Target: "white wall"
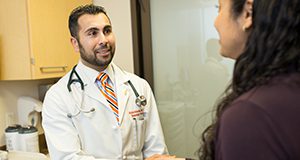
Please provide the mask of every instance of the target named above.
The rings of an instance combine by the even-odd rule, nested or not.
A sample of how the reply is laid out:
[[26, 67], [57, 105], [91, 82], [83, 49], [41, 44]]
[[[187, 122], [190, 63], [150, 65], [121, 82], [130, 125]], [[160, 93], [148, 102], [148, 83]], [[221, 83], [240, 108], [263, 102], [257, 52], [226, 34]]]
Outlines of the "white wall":
[[113, 31], [115, 33], [116, 41], [116, 53], [114, 59], [114, 63], [116, 64], [125, 70], [129, 72], [134, 72], [133, 59], [132, 37], [131, 13], [130, 4], [130, 0], [94, 0], [94, 4], [102, 6], [106, 9], [107, 13], [110, 18], [112, 23]]

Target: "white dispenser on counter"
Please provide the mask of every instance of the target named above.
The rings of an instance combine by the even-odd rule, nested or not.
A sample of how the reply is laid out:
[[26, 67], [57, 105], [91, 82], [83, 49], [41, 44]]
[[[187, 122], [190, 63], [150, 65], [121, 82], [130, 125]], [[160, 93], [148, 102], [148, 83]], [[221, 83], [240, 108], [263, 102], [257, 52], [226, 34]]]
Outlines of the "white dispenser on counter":
[[18, 121], [20, 125], [31, 125], [37, 127], [39, 127], [38, 126], [40, 122], [40, 113], [42, 110], [42, 102], [38, 100], [31, 97], [25, 96], [23, 96], [18, 98], [18, 102], [17, 106], [18, 112]]
[[11, 146], [10, 148], [8, 147], [8, 151], [14, 151], [35, 152], [39, 152], [39, 143], [38, 139], [39, 135], [39, 132], [42, 132], [40, 111], [41, 113], [42, 109], [42, 102], [38, 100], [31, 97], [23, 96], [18, 98], [17, 106], [18, 118], [18, 124], [15, 126], [8, 126], [6, 130], [6, 140], [7, 146]]
[[20, 142], [20, 151], [35, 152], [39, 152], [39, 143], [38, 138], [39, 132], [43, 131], [42, 130], [41, 123], [41, 118], [40, 113], [42, 110], [42, 102], [38, 100], [31, 97], [25, 96], [23, 96], [18, 98], [18, 117], [19, 123], [22, 127], [19, 132]]

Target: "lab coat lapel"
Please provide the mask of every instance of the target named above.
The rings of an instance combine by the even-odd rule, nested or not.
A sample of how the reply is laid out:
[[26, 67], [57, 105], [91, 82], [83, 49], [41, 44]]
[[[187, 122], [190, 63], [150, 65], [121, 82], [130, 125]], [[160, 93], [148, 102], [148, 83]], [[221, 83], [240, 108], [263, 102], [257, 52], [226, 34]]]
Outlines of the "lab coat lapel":
[[119, 120], [120, 124], [122, 124], [123, 116], [124, 118], [124, 113], [126, 109], [128, 100], [129, 98], [130, 92], [129, 94], [130, 90], [129, 90], [127, 85], [123, 84], [124, 85], [120, 85], [117, 93], [118, 100], [119, 114]]
[[[122, 124], [123, 119], [127, 105], [130, 96], [134, 96], [131, 93], [131, 89], [129, 85], [128, 87], [129, 76], [117, 66], [112, 63], [112, 66], [115, 73], [115, 82], [116, 82], [115, 86], [117, 90], [117, 94], [119, 113], [119, 123]], [[89, 79], [78, 67], [78, 71], [84, 83], [85, 89], [85, 94], [89, 97], [94, 99], [98, 101], [104, 105], [109, 109], [111, 110], [109, 105], [107, 101], [100, 91], [96, 84]]]
[[[84, 94], [89, 97], [96, 100], [97, 101], [98, 101], [104, 105], [109, 108], [109, 105], [105, 98], [101, 93], [99, 89], [95, 83], [96, 82], [93, 82], [87, 77], [85, 73], [81, 72], [80, 68], [78, 71], [84, 83], [85, 92]], [[100, 106], [96, 106], [94, 107], [98, 107]]]
[[88, 83], [86, 86], [86, 95], [98, 101], [110, 109], [109, 105], [107, 101], [100, 91], [98, 87], [97, 88], [96, 84], [92, 83]]
[[127, 83], [128, 83], [129, 78], [125, 72], [120, 69], [120, 68], [113, 64], [113, 66], [115, 73], [116, 85], [117, 91], [117, 95], [119, 111], [119, 122], [121, 126], [123, 120], [124, 114], [125, 113], [128, 101], [131, 94], [130, 93], [130, 88]]

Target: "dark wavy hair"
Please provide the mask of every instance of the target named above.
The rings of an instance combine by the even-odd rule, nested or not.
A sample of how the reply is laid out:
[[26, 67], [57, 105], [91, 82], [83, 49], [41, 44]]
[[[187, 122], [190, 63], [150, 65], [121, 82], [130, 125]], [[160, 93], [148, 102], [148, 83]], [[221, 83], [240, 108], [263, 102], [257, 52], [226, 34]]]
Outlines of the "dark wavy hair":
[[78, 19], [83, 15], [88, 14], [92, 15], [96, 15], [100, 13], [102, 13], [106, 15], [110, 22], [110, 19], [107, 14], [104, 7], [95, 5], [93, 4], [86, 4], [88, 5], [83, 5], [76, 8], [72, 11], [69, 17], [68, 24], [69, 29], [71, 36], [77, 39], [78, 39]]
[[[252, 18], [252, 27], [249, 31], [249, 36], [244, 51], [237, 59], [234, 68], [232, 81], [224, 92], [222, 97], [216, 105], [216, 115], [211, 125], [206, 128], [202, 134], [202, 143], [198, 153], [199, 159], [204, 160], [211, 160], [215, 159], [215, 145], [216, 131], [219, 119], [223, 112], [235, 99], [256, 86], [267, 84], [272, 77], [282, 74], [300, 72], [300, 0], [254, 0]], [[231, 0], [231, 4], [233, 18], [237, 18], [242, 12], [246, 0]]]

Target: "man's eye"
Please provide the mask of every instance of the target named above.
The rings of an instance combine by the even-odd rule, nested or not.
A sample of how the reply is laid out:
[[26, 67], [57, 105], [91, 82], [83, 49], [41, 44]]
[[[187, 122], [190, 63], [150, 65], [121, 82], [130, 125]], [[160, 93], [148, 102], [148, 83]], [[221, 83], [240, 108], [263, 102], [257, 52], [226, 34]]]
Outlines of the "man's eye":
[[88, 33], [88, 35], [93, 36], [97, 35], [98, 32], [96, 31], [92, 31]]
[[112, 32], [111, 29], [106, 29], [102, 32], [105, 34], [108, 34]]

